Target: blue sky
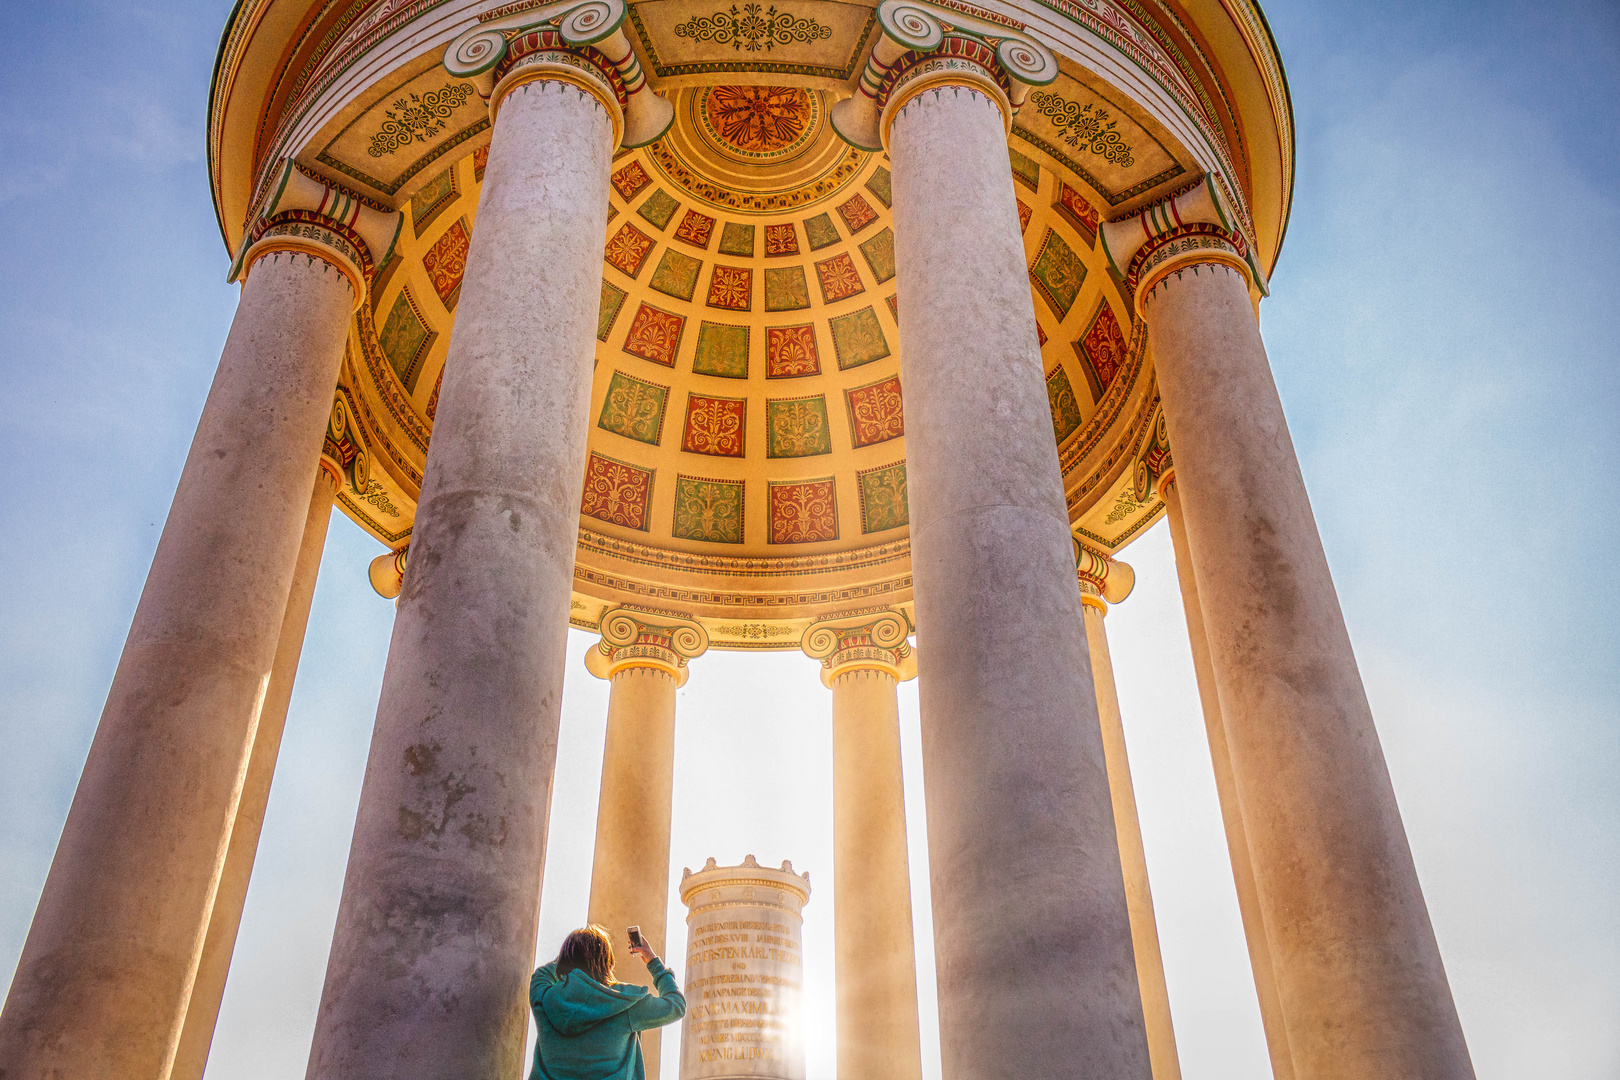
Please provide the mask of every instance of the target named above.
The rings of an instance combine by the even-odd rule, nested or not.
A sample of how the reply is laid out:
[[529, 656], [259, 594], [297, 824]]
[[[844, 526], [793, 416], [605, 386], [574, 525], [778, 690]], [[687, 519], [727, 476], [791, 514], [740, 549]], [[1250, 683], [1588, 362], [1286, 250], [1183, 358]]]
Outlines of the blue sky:
[[[1620, 110], [1620, 9], [1612, 3], [1273, 3], [1266, 6], [1292, 82], [1300, 154], [1293, 218], [1262, 323], [1479, 1075], [1607, 1080], [1620, 1073], [1620, 590], [1613, 572], [1620, 463]], [[203, 147], [207, 80], [228, 3], [0, 3], [0, 517], [8, 567], [0, 597], [0, 972], [15, 964], [236, 301], [207, 193]], [[366, 585], [365, 565], [380, 547], [340, 517], [334, 523], [211, 1074], [252, 1079], [298, 1075], [307, 1051], [393, 611]], [[1108, 615], [1185, 1076], [1192, 1080], [1257, 1076], [1266, 1068], [1163, 527], [1129, 549], [1139, 588]], [[680, 703], [674, 863], [792, 858], [819, 886], [807, 912], [812, 1077], [832, 1076], [828, 696], [802, 656], [700, 658]], [[547, 951], [583, 917], [607, 691], [571, 659], [539, 949]], [[902, 688], [925, 1024], [933, 1023], [914, 685]]]

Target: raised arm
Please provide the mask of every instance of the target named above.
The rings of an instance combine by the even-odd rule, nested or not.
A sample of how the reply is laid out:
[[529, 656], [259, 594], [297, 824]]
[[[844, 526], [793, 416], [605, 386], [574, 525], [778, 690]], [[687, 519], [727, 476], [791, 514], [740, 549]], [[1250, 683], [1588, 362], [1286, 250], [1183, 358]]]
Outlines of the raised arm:
[[681, 1019], [686, 1013], [686, 1001], [679, 988], [675, 976], [657, 956], [648, 951], [643, 956], [641, 950], [633, 950], [646, 961], [648, 971], [653, 977], [656, 996], [650, 995], [640, 1000], [629, 1010], [628, 1017], [633, 1030], [647, 1030], [669, 1024]]

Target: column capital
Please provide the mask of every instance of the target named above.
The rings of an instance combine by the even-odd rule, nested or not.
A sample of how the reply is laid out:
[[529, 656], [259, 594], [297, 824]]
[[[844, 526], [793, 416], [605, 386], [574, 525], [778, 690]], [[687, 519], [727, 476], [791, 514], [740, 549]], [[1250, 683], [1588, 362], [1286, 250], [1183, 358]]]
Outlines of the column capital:
[[320, 469], [335, 483], [334, 494], [348, 481], [360, 495], [364, 495], [369, 490], [370, 474], [370, 459], [363, 436], [340, 389], [334, 398], [320, 460]]
[[897, 112], [924, 92], [954, 85], [981, 93], [999, 108], [1010, 135], [1013, 118], [1032, 87], [1049, 85], [1060, 72], [1054, 53], [1011, 20], [985, 10], [978, 16], [916, 0], [882, 0], [876, 11], [881, 32], [869, 55], [855, 95], [833, 106], [829, 117], [836, 134], [855, 147], [870, 151], [887, 150], [889, 129]]
[[385, 599], [397, 599], [401, 594], [410, 545], [406, 545], [378, 556], [370, 562], [368, 569], [368, 578], [375, 591]]
[[1166, 421], [1162, 405], [1155, 403], [1156, 413], [1148, 436], [1135, 462], [1133, 473], [1133, 495], [1138, 503], [1146, 503], [1150, 497], [1156, 496], [1163, 502], [1166, 492], [1173, 483], [1175, 473], [1173, 457], [1170, 449]]
[[377, 270], [391, 258], [403, 225], [403, 215], [397, 211], [382, 210], [366, 204], [361, 198], [303, 172], [290, 158], [284, 161], [257, 209], [250, 216], [246, 233], [226, 280], [245, 280], [257, 260], [280, 253], [320, 260], [343, 274], [349, 282], [357, 311]]
[[1230, 269], [1244, 278], [1246, 285], [1258, 288], [1264, 296], [1266, 285], [1250, 247], [1212, 173], [1201, 180], [1160, 201], [1120, 219], [1102, 224], [1100, 231], [1104, 250], [1113, 269], [1123, 278], [1139, 310], [1157, 287], [1171, 276], [1204, 266]]
[[1134, 569], [1128, 564], [1093, 551], [1076, 541], [1075, 546], [1078, 578], [1084, 605], [1095, 607], [1105, 615], [1108, 603], [1119, 603], [1126, 599], [1134, 589], [1135, 579]]
[[601, 640], [586, 654], [585, 663], [588, 671], [597, 678], [610, 679], [619, 672], [630, 668], [643, 667], [662, 671], [674, 678], [678, 686], [684, 684], [689, 674], [688, 661], [705, 653], [709, 644], [707, 632], [699, 623], [678, 616], [617, 606], [605, 612], [600, 621]]
[[[332, 487], [334, 497], [347, 484], [360, 495], [366, 494], [370, 486], [370, 457], [361, 431], [340, 388], [334, 398], [319, 465], [322, 476]], [[368, 566], [368, 578], [375, 591], [385, 599], [397, 599], [401, 593], [409, 548], [409, 542], [374, 558]]]
[[343, 480], [341, 472], [334, 468], [332, 461], [323, 454], [317, 468], [317, 483], [324, 483], [333, 499], [341, 489]]
[[837, 676], [858, 670], [873, 670], [887, 673], [898, 681], [908, 681], [916, 676], [916, 659], [907, 639], [911, 631], [910, 621], [902, 611], [885, 608], [857, 612], [818, 621], [807, 628], [801, 638], [801, 648], [811, 658], [821, 661], [821, 679], [828, 687]]
[[674, 105], [648, 89], [645, 74], [622, 28], [628, 9], [624, 0], [588, 0], [537, 18], [533, 8], [505, 15], [513, 5], [493, 5], [480, 16], [480, 23], [451, 42], [442, 62], [450, 74], [471, 80], [488, 103], [493, 127], [503, 100], [518, 87], [541, 80], [569, 84], [593, 95], [611, 118], [614, 147], [635, 148], [658, 140], [673, 123]]

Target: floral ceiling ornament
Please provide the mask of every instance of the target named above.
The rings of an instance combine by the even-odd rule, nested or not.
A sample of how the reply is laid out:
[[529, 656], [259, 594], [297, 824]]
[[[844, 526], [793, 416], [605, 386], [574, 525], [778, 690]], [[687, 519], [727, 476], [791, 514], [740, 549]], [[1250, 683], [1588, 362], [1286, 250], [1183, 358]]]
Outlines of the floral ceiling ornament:
[[718, 86], [709, 90], [703, 98], [704, 117], [721, 139], [746, 152], [769, 153], [791, 145], [804, 135], [811, 121], [812, 107], [808, 92], [802, 88], [770, 86]]
[[675, 34], [702, 43], [731, 44], [734, 49], [752, 52], [769, 51], [779, 44], [803, 43], [829, 38], [832, 30], [812, 17], [799, 18], [785, 11], [779, 11], [773, 6], [763, 11], [759, 3], [746, 3], [740, 11], [734, 4], [728, 11], [720, 11], [709, 17], [694, 16], [675, 27]]
[[393, 108], [384, 112], [386, 119], [372, 139], [368, 154], [375, 159], [389, 155], [400, 147], [416, 141], [424, 142], [442, 132], [451, 113], [466, 102], [475, 89], [470, 83], [457, 83], [419, 95], [413, 92], [409, 96], [409, 104], [405, 98], [397, 99]]
[[1066, 100], [1051, 92], [1037, 92], [1030, 97], [1041, 115], [1048, 117], [1062, 132], [1064, 141], [1074, 147], [1082, 146], [1110, 163], [1129, 169], [1135, 164], [1132, 149], [1115, 129], [1117, 123], [1109, 119], [1110, 113], [1087, 102], [1084, 106]]

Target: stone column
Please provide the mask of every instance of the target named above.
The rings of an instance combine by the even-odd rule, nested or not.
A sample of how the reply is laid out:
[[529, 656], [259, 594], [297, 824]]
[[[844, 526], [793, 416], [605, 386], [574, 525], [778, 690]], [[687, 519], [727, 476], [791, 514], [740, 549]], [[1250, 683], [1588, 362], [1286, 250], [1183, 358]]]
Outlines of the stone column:
[[[958, 38], [961, 55], [920, 57], [898, 77], [883, 106], [880, 126], [892, 163], [911, 519], [910, 533], [919, 644], [923, 743], [943, 1065], [946, 1080], [1014, 1077], [1089, 1076], [1142, 1080], [1151, 1074], [1127, 908], [1073, 554], [1006, 147], [1012, 109], [1002, 88], [1007, 47], [991, 57]], [[887, 36], [916, 25], [914, 51], [939, 47], [939, 26], [916, 5], [885, 1], [877, 14]], [[1050, 60], [1042, 45], [1018, 42], [1029, 55]]]
[[1294, 1071], [1273, 968], [1238, 799], [1208, 644], [1172, 466], [1157, 483], [1172, 539], [1196, 679], [1210, 747], [1216, 787], [1234, 875], [1234, 881], [1274, 1077], [1278, 1080], [1294, 1080]]
[[371, 273], [370, 243], [397, 232], [397, 215], [340, 213], [341, 220], [294, 205], [306, 185], [325, 197], [334, 194], [299, 175], [254, 224], [236, 268], [247, 275], [241, 298], [0, 1021], [0, 1076], [165, 1079], [174, 1060], [271, 676], [309, 511], [311, 492], [346, 335]]
[[837, 1076], [842, 1080], [921, 1080], [920, 1033], [896, 686], [915, 676], [916, 662], [907, 640], [910, 628], [903, 613], [882, 609], [819, 622], [806, 629], [800, 647], [822, 665], [821, 680], [832, 690], [834, 879], [837, 1051]]
[[323, 457], [316, 478], [266, 693], [211, 914], [170, 1080], [202, 1080], [209, 1054], [244, 907], [304, 638], [335, 496], [342, 476], [330, 459]]
[[1123, 729], [1121, 710], [1104, 623], [1108, 602], [1122, 602], [1134, 587], [1134, 572], [1128, 564], [1100, 556], [1076, 544], [1076, 553], [1088, 648], [1096, 691], [1100, 724], [1130, 920], [1136, 969], [1142, 999], [1153, 1080], [1180, 1080], [1180, 1070], [1145, 855]]
[[[495, 47], [490, 69], [493, 138], [405, 572], [307, 1075], [313, 1080], [439, 1080], [520, 1075], [563, 678], [583, 475], [610, 162], [622, 125], [622, 104], [592, 56], [557, 45], [579, 29], [576, 10], [561, 14], [562, 26], [520, 38], [540, 46], [514, 59]], [[449, 48], [447, 66], [460, 62], [488, 30], [481, 26]]]
[[1122, 266], [1147, 325], [1177, 474], [1185, 536], [1200, 601], [1237, 795], [1295, 1074], [1299, 1078], [1460, 1078], [1474, 1075], [1375, 730], [1255, 317], [1245, 244], [1212, 179], [1169, 204], [1105, 227], [1105, 243], [1116, 266]]
[[[615, 978], [652, 987], [645, 965], [628, 954], [627, 926], [638, 925], [658, 956], [665, 955], [677, 690], [689, 677], [688, 661], [707, 651], [707, 633], [694, 621], [617, 607], [601, 618], [601, 642], [586, 655], [586, 666], [591, 674], [610, 681], [610, 695], [587, 921], [605, 927], [615, 938], [617, 960]], [[658, 1080], [660, 1031], [654, 1030], [641, 1034], [647, 1080]]]

